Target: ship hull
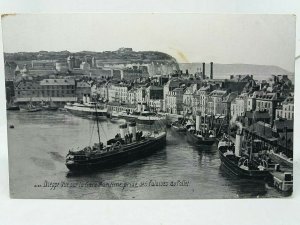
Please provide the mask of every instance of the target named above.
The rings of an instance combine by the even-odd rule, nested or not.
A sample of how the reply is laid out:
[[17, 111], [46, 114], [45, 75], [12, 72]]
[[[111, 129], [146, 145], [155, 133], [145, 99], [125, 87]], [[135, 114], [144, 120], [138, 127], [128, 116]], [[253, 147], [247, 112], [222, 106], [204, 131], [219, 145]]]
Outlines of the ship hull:
[[126, 120], [127, 121], [134, 121], [139, 124], [142, 125], [152, 125], [156, 122], [159, 121], [164, 122], [164, 119], [159, 120], [161, 119], [144, 118], [139, 117], [141, 116], [127, 115], [119, 115], [118, 118], [121, 118]]
[[12, 111], [16, 111], [20, 110], [19, 106], [9, 106], [8, 105], [7, 110]]
[[233, 161], [224, 156], [224, 154], [219, 150], [220, 159], [223, 166], [225, 166], [226, 169], [236, 176], [247, 179], [263, 179], [271, 177], [269, 171], [250, 170], [245, 170], [241, 168]]
[[82, 117], [86, 117], [90, 116], [94, 117], [98, 116], [100, 120], [102, 118], [107, 118], [107, 113], [106, 111], [102, 111], [100, 110], [96, 112], [96, 110], [92, 109], [94, 110], [89, 109], [87, 110], [81, 109], [83, 110], [76, 108], [78, 107], [66, 106], [65, 105], [65, 109], [72, 114], [78, 116]]
[[142, 158], [150, 155], [157, 151], [162, 149], [166, 144], [166, 135], [162, 135], [162, 136], [156, 139], [151, 140], [144, 143], [142, 142], [134, 147], [131, 147], [131, 149], [126, 149], [126, 146], [123, 151], [107, 156], [96, 159], [93, 159], [86, 161], [80, 163], [76, 162], [70, 164], [66, 163], [68, 169], [73, 172], [81, 172], [95, 170], [95, 169], [110, 168]]
[[204, 139], [200, 137], [198, 137], [189, 131], [185, 132], [187, 133], [187, 141], [192, 144], [196, 146], [207, 145], [213, 145], [215, 143], [216, 139], [214, 138], [210, 138]]

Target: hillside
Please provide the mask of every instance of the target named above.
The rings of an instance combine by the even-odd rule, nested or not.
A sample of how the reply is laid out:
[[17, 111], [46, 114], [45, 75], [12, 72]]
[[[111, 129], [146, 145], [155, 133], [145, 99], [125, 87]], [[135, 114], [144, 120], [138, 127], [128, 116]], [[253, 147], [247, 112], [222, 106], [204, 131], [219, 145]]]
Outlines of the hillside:
[[112, 51], [98, 52], [88, 51], [74, 52], [64, 51], [56, 52], [50, 51], [28, 52], [8, 53], [4, 53], [4, 57], [6, 61], [19, 61], [42, 60], [64, 60], [71, 54], [79, 58], [83, 58], [88, 55], [95, 58], [99, 60], [107, 61], [124, 62], [153, 62], [166, 61], [174, 63], [177, 63], [175, 59], [171, 56], [165, 53], [154, 51], [122, 51], [118, 50], [116, 51]]

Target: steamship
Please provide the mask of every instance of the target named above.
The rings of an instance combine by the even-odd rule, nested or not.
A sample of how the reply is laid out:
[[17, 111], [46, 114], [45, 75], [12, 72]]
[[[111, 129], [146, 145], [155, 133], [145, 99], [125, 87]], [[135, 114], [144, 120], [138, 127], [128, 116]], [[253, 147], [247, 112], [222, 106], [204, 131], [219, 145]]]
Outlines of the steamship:
[[262, 156], [264, 155], [259, 156], [258, 152], [260, 148], [260, 141], [252, 138], [244, 141], [247, 143], [246, 148], [242, 149], [243, 137], [243, 131], [241, 126], [237, 132], [234, 144], [229, 138], [225, 136], [219, 141], [218, 148], [219, 153], [221, 162], [224, 167], [236, 176], [249, 179], [249, 178], [262, 179], [268, 178], [271, 176], [270, 172], [271, 162], [266, 158]]
[[200, 125], [201, 119], [201, 118], [198, 114], [196, 117], [196, 127], [192, 126], [188, 126], [188, 129], [186, 133], [187, 135], [187, 141], [192, 144], [196, 146], [207, 145], [213, 145], [216, 141], [215, 131], [214, 131], [210, 129], [209, 128], [208, 124], [204, 124]]
[[145, 103], [141, 104], [139, 103], [138, 102], [136, 111], [135, 111], [131, 113], [129, 111], [125, 111], [118, 113], [112, 113], [112, 117], [115, 117], [124, 119], [130, 121], [134, 120], [135, 121], [139, 124], [150, 125], [154, 124], [156, 122], [163, 122], [165, 119], [165, 117], [159, 116], [156, 113], [148, 111], [146, 108], [146, 104]]
[[84, 95], [83, 98], [83, 103], [75, 103], [73, 104], [69, 103], [64, 106], [65, 109], [72, 114], [76, 115], [77, 116], [89, 116], [94, 117], [98, 116], [99, 119], [106, 119], [108, 114], [107, 113], [107, 109], [102, 106], [102, 107], [98, 104], [95, 102], [91, 102], [89, 96]]
[[[120, 133], [115, 135], [113, 139], [108, 140], [105, 146], [100, 140], [100, 134], [98, 120], [97, 118], [97, 125], [98, 139], [99, 141], [92, 146], [85, 147], [85, 148], [78, 151], [70, 150], [69, 151], [66, 157], [66, 165], [69, 170], [74, 172], [89, 171], [96, 169], [108, 168], [138, 159], [149, 155], [161, 149], [165, 146], [166, 142], [166, 132], [158, 131], [151, 133], [145, 133], [136, 130], [136, 122], [125, 123], [119, 126], [120, 128]], [[129, 127], [129, 132], [127, 131], [127, 127]]]

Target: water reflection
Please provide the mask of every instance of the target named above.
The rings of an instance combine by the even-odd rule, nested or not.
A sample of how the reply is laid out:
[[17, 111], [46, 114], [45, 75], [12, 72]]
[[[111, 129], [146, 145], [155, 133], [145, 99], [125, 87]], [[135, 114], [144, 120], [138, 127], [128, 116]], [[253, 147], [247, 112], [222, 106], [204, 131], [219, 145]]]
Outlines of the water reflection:
[[[92, 172], [94, 173], [70, 175], [65, 165], [65, 156], [70, 148], [81, 148], [98, 141], [94, 120], [73, 116], [66, 112], [52, 112], [27, 113], [23, 112], [7, 112], [8, 124], [14, 124], [16, 129], [8, 129], [9, 158], [11, 191], [13, 197], [30, 198], [76, 198], [99, 199], [163, 199], [220, 198], [281, 197], [282, 195], [263, 181], [256, 181], [239, 179], [226, 172], [225, 168], [220, 168], [220, 161], [216, 145], [196, 147], [187, 143], [185, 134], [172, 132], [169, 128], [167, 134], [167, 144], [165, 148], [156, 152], [148, 157], [124, 164], [117, 167]], [[157, 180], [155, 181], [186, 180], [190, 182], [188, 187], [175, 187], [162, 188], [158, 187], [146, 188], [129, 188], [125, 189], [119, 188], [79, 187], [57, 188], [54, 192], [46, 188], [36, 189], [33, 185], [43, 183], [45, 180], [74, 183], [79, 182], [125, 182], [132, 183], [142, 181]], [[101, 141], [105, 142], [119, 132], [119, 125], [122, 121], [116, 123], [108, 121], [100, 121], [100, 131]], [[155, 126], [139, 126], [139, 130], [156, 130]]]

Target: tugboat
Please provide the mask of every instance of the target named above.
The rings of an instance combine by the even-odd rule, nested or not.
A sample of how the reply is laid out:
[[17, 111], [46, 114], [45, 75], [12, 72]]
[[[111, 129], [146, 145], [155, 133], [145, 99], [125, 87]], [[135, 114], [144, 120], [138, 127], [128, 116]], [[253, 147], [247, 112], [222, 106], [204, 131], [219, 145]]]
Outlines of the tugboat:
[[190, 127], [187, 131], [187, 141], [194, 145], [198, 146], [205, 145], [212, 145], [216, 142], [216, 138], [213, 130], [211, 130], [205, 125], [204, 124], [201, 128], [200, 126], [200, 122], [201, 120], [200, 115], [197, 115], [196, 118], [196, 129], [194, 126], [190, 126]]
[[[99, 141], [92, 146], [88, 146], [83, 149], [78, 151], [70, 150], [69, 151], [66, 157], [66, 165], [69, 170], [75, 172], [89, 171], [91, 170], [103, 168], [108, 168], [141, 158], [151, 154], [161, 149], [165, 146], [166, 142], [166, 132], [160, 132], [158, 131], [153, 133], [145, 134], [141, 131], [136, 131], [136, 123], [134, 122], [129, 123], [129, 132], [127, 132], [127, 123], [120, 125], [120, 133], [116, 134], [115, 138], [108, 140], [106, 146], [101, 142], [100, 137], [99, 125], [97, 113], [96, 114], [96, 118], [98, 138]], [[98, 107], [95, 107], [96, 112]]]
[[219, 143], [218, 148], [219, 153], [222, 165], [224, 165], [230, 172], [239, 177], [244, 178], [248, 178], [263, 179], [271, 177], [269, 169], [269, 164], [268, 160], [263, 158], [264, 157], [259, 157], [257, 152], [255, 158], [254, 155], [253, 150], [256, 146], [255, 140], [252, 138], [251, 142], [249, 141], [250, 147], [243, 152], [242, 149], [242, 143], [243, 131], [240, 127], [237, 132], [235, 140], [235, 144], [229, 141], [223, 141]]

